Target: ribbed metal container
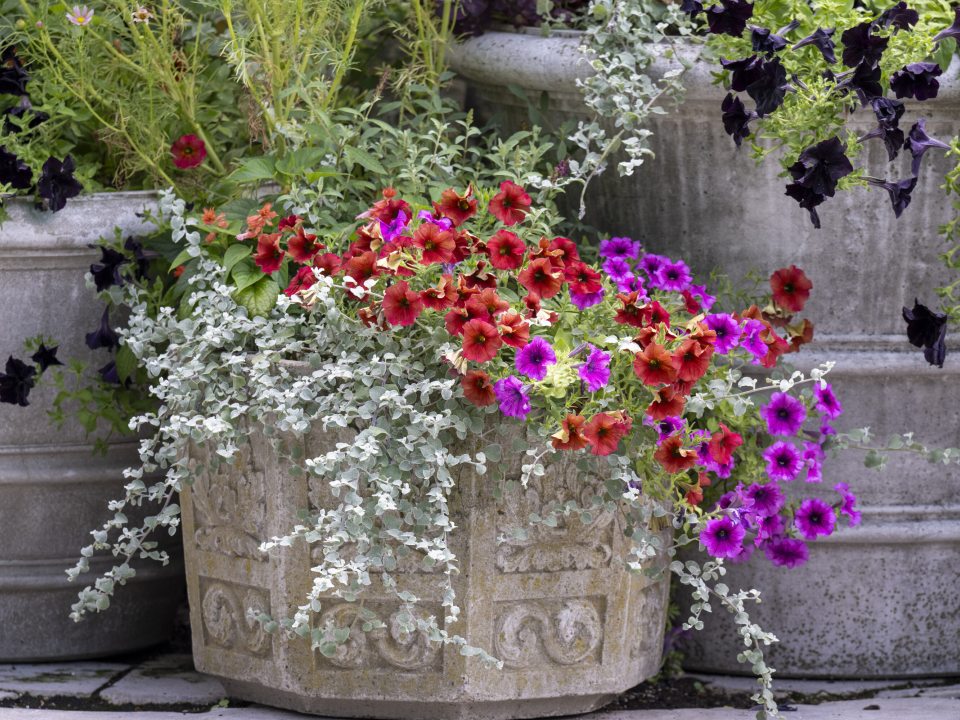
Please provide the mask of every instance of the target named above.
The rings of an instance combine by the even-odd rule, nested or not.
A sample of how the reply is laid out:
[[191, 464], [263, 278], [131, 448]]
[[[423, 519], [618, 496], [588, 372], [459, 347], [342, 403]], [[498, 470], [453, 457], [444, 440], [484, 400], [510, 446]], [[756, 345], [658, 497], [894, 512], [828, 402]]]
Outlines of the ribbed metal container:
[[[738, 279], [751, 269], [766, 273], [791, 263], [803, 267], [815, 286], [805, 314], [818, 325], [813, 349], [788, 358], [801, 367], [826, 358], [839, 362], [831, 378], [847, 410], [840, 427], [870, 426], [878, 438], [911, 430], [926, 444], [960, 446], [960, 355], [954, 345], [943, 370], [929, 368], [919, 352], [906, 343], [899, 309], [917, 298], [935, 307], [934, 289], [949, 277], [937, 258], [945, 248], [937, 228], [955, 214], [939, 186], [952, 165], [941, 150], [928, 151], [912, 205], [896, 220], [885, 190], [841, 192], [820, 208], [823, 230], [813, 229], [806, 212], [783, 194], [785, 182], [774, 157], [757, 166], [746, 146], [738, 151], [721, 126], [720, 107], [725, 91], [712, 83], [709, 65], [698, 61], [686, 75], [687, 96], [684, 105], [651, 123], [653, 158], [632, 177], [621, 178], [611, 169], [595, 181], [589, 193], [587, 221], [606, 232], [641, 239], [649, 250], [685, 259], [702, 281], [716, 268]], [[821, 491], [828, 497], [835, 482], [847, 482], [862, 500], [864, 523], [814, 546], [808, 566], [792, 572], [754, 561], [730, 570], [728, 585], [763, 590], [765, 600], [752, 614], [783, 641], [769, 652], [780, 677], [869, 677], [960, 674], [960, 474], [956, 467], [932, 466], [912, 457], [895, 458], [882, 473], [865, 469], [855, 453], [828, 462]], [[522, 86], [536, 105], [543, 91], [549, 94], [552, 120], [585, 115], [576, 80], [590, 72], [578, 49], [579, 38], [493, 32], [464, 42], [449, 54], [452, 66], [468, 82], [467, 98], [482, 118], [497, 116], [507, 131], [528, 125], [526, 108], [505, 85]], [[722, 672], [750, 672], [734, 660], [742, 645], [731, 620], [722, 613], [691, 639], [687, 661], [689, 668]], [[960, 132], [960, 65], [955, 61], [942, 77], [938, 100], [909, 104], [901, 125], [907, 130], [917, 117], [926, 117], [928, 134], [946, 141]], [[889, 166], [881, 141], [867, 141], [867, 174], [896, 180], [909, 175], [909, 153]], [[876, 124], [870, 110], [855, 112], [851, 124], [864, 132]], [[651, 74], [662, 73], [671, 63], [660, 59]], [[695, 58], [696, 48], [682, 47], [683, 54]]]
[[[111, 609], [77, 624], [67, 616], [79, 590], [112, 565], [112, 555], [91, 560], [92, 573], [70, 584], [64, 571], [75, 563], [80, 548], [90, 542], [89, 532], [108, 519], [107, 501], [123, 496], [123, 469], [137, 461], [136, 442], [112, 442], [106, 455], [95, 455], [81, 426], [69, 418], [62, 429], [55, 429], [46, 415], [55, 390], [48, 386], [31, 393], [29, 408], [0, 404], [0, 662], [87, 658], [121, 653], [154, 645], [168, 639], [176, 607], [182, 598], [183, 570], [179, 542], [168, 549], [176, 559], [164, 568], [155, 563], [138, 564], [138, 576], [119, 589]], [[28, 199], [8, 199], [4, 206], [10, 217], [0, 228], [0, 368], [10, 354], [23, 358], [22, 341], [41, 334], [58, 340], [60, 359], [88, 359], [94, 370], [110, 360], [105, 352], [90, 353], [83, 337], [97, 327], [103, 308], [84, 284], [84, 273], [100, 254], [89, 246], [102, 236], [112, 237], [115, 226], [132, 235], [146, 226], [138, 214], [146, 207], [156, 207], [155, 193], [99, 193], [72, 199], [60, 213], [39, 212]]]

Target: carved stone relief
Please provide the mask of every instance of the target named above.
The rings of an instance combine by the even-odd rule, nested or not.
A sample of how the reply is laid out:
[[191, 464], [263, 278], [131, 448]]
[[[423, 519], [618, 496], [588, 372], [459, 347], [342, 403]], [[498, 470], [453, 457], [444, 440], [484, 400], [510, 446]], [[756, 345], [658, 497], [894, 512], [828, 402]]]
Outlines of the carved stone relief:
[[214, 645], [234, 651], [259, 657], [269, 656], [272, 651], [272, 639], [253, 618], [248, 616], [248, 610], [270, 612], [269, 594], [265, 590], [249, 586], [201, 578], [201, 613], [203, 624], [204, 638], [207, 645]]
[[517, 601], [499, 603], [495, 621], [494, 654], [503, 660], [505, 667], [517, 669], [546, 664], [570, 665], [579, 664], [583, 665], [599, 662], [602, 649], [604, 629], [603, 598], [570, 598], [572, 599]]

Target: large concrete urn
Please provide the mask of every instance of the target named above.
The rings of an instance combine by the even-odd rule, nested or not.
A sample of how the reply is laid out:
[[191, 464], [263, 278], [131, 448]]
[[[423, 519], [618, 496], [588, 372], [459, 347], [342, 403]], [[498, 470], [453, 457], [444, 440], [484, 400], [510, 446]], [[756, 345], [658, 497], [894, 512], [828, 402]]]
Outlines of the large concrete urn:
[[[50, 386], [32, 391], [29, 408], [0, 404], [0, 662], [85, 658], [111, 655], [156, 645], [169, 637], [176, 608], [182, 597], [182, 564], [177, 546], [169, 547], [175, 560], [165, 568], [153, 563], [138, 566], [138, 576], [119, 589], [110, 610], [76, 624], [67, 616], [79, 590], [112, 565], [112, 556], [92, 558], [91, 573], [70, 584], [64, 571], [75, 564], [80, 548], [90, 542], [90, 531], [100, 527], [108, 515], [107, 502], [123, 495], [123, 470], [137, 460], [136, 441], [112, 441], [105, 455], [94, 455], [91, 442], [77, 422], [68, 419], [63, 428], [55, 429], [47, 416], [55, 390]], [[115, 226], [132, 235], [145, 228], [139, 213], [157, 203], [154, 193], [113, 193], [72, 198], [64, 210], [54, 214], [35, 210], [30, 199], [7, 199], [3, 205], [10, 217], [0, 228], [0, 364], [10, 355], [22, 357], [23, 340], [42, 334], [57, 339], [60, 359], [88, 359], [94, 371], [109, 360], [104, 351], [94, 354], [85, 347], [84, 336], [98, 327], [103, 308], [85, 284], [84, 274], [101, 254], [87, 246], [103, 236], [112, 238]]]
[[[785, 181], [774, 156], [757, 166], [746, 146], [739, 151], [723, 130], [719, 109], [726, 91], [712, 83], [711, 66], [697, 59], [685, 76], [686, 98], [681, 107], [651, 122], [653, 157], [631, 177], [620, 178], [613, 169], [596, 179], [588, 195], [587, 221], [606, 233], [640, 238], [648, 250], [688, 261], [702, 282], [715, 268], [737, 279], [752, 269], [764, 273], [792, 264], [802, 267], [813, 281], [813, 294], [805, 313], [817, 326], [813, 349], [787, 359], [803, 366], [826, 358], [838, 362], [831, 379], [847, 409], [839, 428], [870, 427], [881, 442], [891, 434], [912, 431], [927, 445], [960, 445], [960, 355], [955, 344], [943, 370], [928, 367], [919, 352], [906, 342], [900, 306], [912, 306], [915, 297], [935, 307], [935, 289], [949, 277], [937, 258], [945, 248], [937, 229], [956, 213], [939, 186], [953, 162], [940, 151], [927, 153], [911, 206], [896, 220], [885, 190], [843, 192], [820, 207], [823, 229], [814, 230], [806, 212], [784, 195]], [[846, 481], [861, 499], [863, 524], [813, 546], [810, 564], [797, 572], [774, 568], [762, 558], [730, 570], [729, 585], [763, 590], [764, 602], [753, 611], [757, 621], [782, 639], [768, 654], [780, 676], [859, 677], [960, 674], [960, 500], [958, 467], [932, 466], [915, 457], [897, 455], [883, 472], [864, 469], [860, 454], [848, 453], [826, 465], [822, 492], [833, 499], [832, 485]], [[468, 83], [468, 100], [482, 118], [496, 118], [507, 132], [527, 125], [527, 109], [505, 85], [523, 87], [534, 102], [547, 92], [554, 120], [584, 116], [584, 106], [575, 81], [590, 72], [575, 35], [549, 37], [495, 32], [465, 41], [450, 52], [451, 65]], [[922, 115], [930, 135], [946, 141], [960, 132], [960, 64], [955, 60], [942, 77], [939, 98], [923, 103], [909, 102], [902, 124], [905, 130]], [[705, 631], [692, 635], [686, 660], [690, 669], [748, 673], [734, 658], [743, 644], [722, 617], [709, 617]], [[866, 141], [867, 175], [897, 179], [909, 176], [909, 152], [889, 166], [881, 141]], [[870, 109], [855, 112], [850, 124], [862, 134], [876, 125]], [[662, 58], [654, 63], [650, 75], [660, 75], [673, 62]], [[680, 46], [680, 51], [694, 61], [697, 49]]]
[[[544, 477], [495, 501], [491, 478], [463, 471], [450, 504], [457, 530], [451, 542], [462, 569], [454, 581], [462, 616], [446, 629], [503, 660], [503, 670], [484, 666], [476, 657], [463, 657], [454, 646], [432, 645], [424, 634], [404, 634], [396, 623], [400, 605], [374, 578], [362, 604], [387, 626], [365, 634], [356, 624], [345, 644], [331, 658], [310, 650], [309, 640], [265, 634], [248, 611], [267, 611], [275, 618], [292, 616], [313, 584], [310, 568], [322, 559], [301, 542], [265, 555], [257, 550], [260, 540], [289, 532], [302, 510], [336, 506], [327, 486], [290, 472], [290, 461], [282, 461], [264, 437], [254, 434], [235, 462], [211, 471], [209, 452], [201, 447], [190, 453], [197, 479], [183, 494], [183, 527], [196, 668], [220, 678], [231, 696], [310, 713], [332, 716], [420, 720], [457, 718], [483, 720], [569, 715], [592, 711], [659, 670], [668, 586], [629, 572], [623, 565], [625, 539], [613, 515], [601, 514], [586, 525], [576, 521], [553, 528], [531, 529], [528, 539], [497, 542], [549, 503], [573, 499], [583, 503], [600, 481], [567, 464], [550, 467]], [[398, 583], [421, 598], [417, 612], [442, 618], [440, 574], [424, 571], [416, 557], [395, 572]], [[315, 626], [351, 626], [359, 605], [330, 597], [314, 616]], [[331, 440], [316, 432], [303, 440], [289, 440], [287, 451], [300, 444], [304, 458], [321, 453]], [[507, 480], [519, 478], [520, 458], [504, 457]]]

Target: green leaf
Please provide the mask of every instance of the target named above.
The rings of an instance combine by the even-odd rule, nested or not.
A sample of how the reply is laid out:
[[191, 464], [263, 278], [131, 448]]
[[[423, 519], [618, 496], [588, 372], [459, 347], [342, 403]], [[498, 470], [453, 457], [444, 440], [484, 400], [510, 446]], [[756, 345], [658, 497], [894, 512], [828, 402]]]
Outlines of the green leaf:
[[169, 269], [172, 270], [179, 266], [184, 264], [189, 261], [192, 260], [194, 256], [190, 255], [189, 249], [184, 249], [186, 250], [181, 251], [172, 262]]
[[379, 160], [365, 150], [348, 145], [344, 147], [344, 154], [351, 163], [360, 165], [370, 172], [386, 176], [387, 172]]
[[239, 261], [251, 254], [252, 250], [250, 246], [242, 244], [234, 244], [229, 247], [226, 252], [223, 259], [223, 266], [225, 270], [229, 272]]
[[137, 368], [137, 360], [133, 353], [127, 345], [123, 345], [119, 349], [116, 355], [115, 362], [118, 376], [122, 383], [135, 375]]
[[233, 180], [239, 183], [273, 180], [276, 172], [276, 167], [274, 158], [266, 156], [248, 158], [241, 162], [240, 166], [231, 176]]
[[233, 296], [237, 303], [244, 307], [253, 315], [267, 315], [275, 305], [280, 291], [279, 286], [270, 276], [262, 276], [258, 281], [241, 290], [236, 290]]
[[236, 286], [237, 291], [241, 291], [256, 283], [265, 276], [261, 269], [246, 259], [241, 259], [232, 269], [231, 276]]

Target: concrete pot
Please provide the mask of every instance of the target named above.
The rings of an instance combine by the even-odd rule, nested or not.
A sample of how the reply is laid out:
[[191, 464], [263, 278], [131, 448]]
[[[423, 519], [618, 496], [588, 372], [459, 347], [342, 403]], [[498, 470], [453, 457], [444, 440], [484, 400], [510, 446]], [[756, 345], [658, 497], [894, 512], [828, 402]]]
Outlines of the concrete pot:
[[[503, 670], [485, 668], [476, 658], [462, 657], [455, 648], [431, 645], [423, 635], [403, 636], [394, 620], [399, 605], [374, 577], [364, 603], [388, 626], [386, 631], [356, 632], [333, 658], [311, 651], [309, 641], [268, 635], [246, 615], [249, 609], [264, 609], [275, 617], [291, 617], [313, 584], [310, 568], [320, 558], [301, 543], [264, 556], [256, 550], [260, 540], [287, 532], [297, 521], [297, 511], [336, 503], [326, 486], [293, 474], [264, 438], [255, 433], [235, 464], [210, 473], [205, 448], [190, 453], [199, 477], [183, 495], [183, 527], [196, 668], [220, 678], [231, 696], [305, 712], [332, 716], [421, 720], [456, 718], [487, 720], [568, 715], [592, 711], [659, 670], [668, 586], [628, 572], [620, 561], [625, 541], [612, 516], [602, 516], [586, 527], [577, 522], [552, 530], [531, 530], [529, 541], [497, 544], [497, 537], [551, 502], [583, 495], [596, 480], [585, 477], [572, 465], [557, 466], [525, 492], [506, 493], [501, 501], [493, 499], [489, 478], [462, 471], [451, 507], [458, 530], [453, 543], [462, 568], [454, 584], [463, 613], [458, 623], [447, 628], [504, 660]], [[400, 568], [398, 582], [421, 597], [420, 612], [442, 617], [440, 579], [414, 562]], [[356, 605], [330, 597], [316, 617], [319, 626], [332, 618], [342, 627], [356, 617]], [[331, 436], [317, 433], [297, 442], [308, 458], [330, 448]], [[519, 476], [520, 457], [505, 457], [508, 478]]]
[[[177, 547], [170, 548], [176, 560], [163, 569], [154, 563], [142, 565], [136, 578], [120, 589], [109, 611], [75, 624], [68, 616], [78, 590], [112, 565], [113, 557], [92, 559], [90, 575], [68, 583], [64, 570], [75, 563], [80, 547], [89, 543], [89, 533], [105, 521], [108, 501], [122, 494], [123, 469], [137, 461], [136, 442], [112, 442], [106, 455], [94, 455], [88, 438], [78, 423], [68, 421], [62, 429], [54, 429], [47, 416], [55, 389], [49, 387], [33, 391], [29, 408], [0, 405], [0, 625], [0, 662], [88, 658], [127, 652], [157, 644], [168, 638], [177, 605], [182, 596], [182, 565]], [[132, 235], [145, 226], [136, 214], [157, 201], [155, 193], [112, 193], [77, 197], [57, 214], [39, 212], [28, 199], [7, 199], [4, 206], [10, 216], [0, 229], [0, 354], [21, 356], [23, 340], [41, 334], [56, 338], [60, 344], [59, 357], [89, 360], [95, 369], [108, 361], [105, 352], [90, 353], [83, 336], [97, 327], [103, 309], [85, 285], [84, 274], [100, 253], [87, 247], [102, 235], [111, 236], [116, 225]]]
[[[952, 162], [941, 152], [927, 154], [912, 204], [897, 221], [883, 190], [842, 193], [821, 207], [823, 230], [814, 230], [805, 212], [784, 194], [779, 164], [771, 157], [759, 166], [724, 133], [719, 113], [724, 91], [711, 83], [710, 66], [697, 61], [685, 77], [685, 104], [651, 123], [655, 156], [629, 178], [619, 178], [613, 169], [598, 178], [589, 192], [587, 221], [604, 232], [641, 239], [649, 250], [685, 259], [703, 280], [716, 268], [737, 280], [751, 269], [766, 273], [793, 262], [806, 270], [815, 287], [805, 314], [818, 325], [814, 349], [789, 358], [794, 364], [811, 366], [818, 358], [839, 362], [832, 378], [847, 411], [839, 427], [871, 427], [878, 438], [910, 430], [927, 444], [957, 446], [960, 435], [960, 361], [954, 353], [943, 370], [929, 369], [918, 351], [907, 344], [899, 309], [918, 296], [930, 306], [936, 302], [933, 290], [949, 277], [937, 258], [944, 248], [937, 229], [955, 214], [939, 187]], [[827, 497], [835, 482], [846, 481], [860, 497], [865, 516], [862, 526], [814, 546], [809, 565], [798, 571], [777, 570], [762, 562], [731, 569], [731, 586], [757, 587], [767, 594], [755, 617], [783, 640], [769, 654], [781, 677], [870, 677], [960, 674], [960, 529], [959, 474], [956, 467], [932, 466], [912, 458], [895, 458], [883, 473], [863, 469], [861, 459], [852, 453], [827, 463], [823, 491]], [[585, 115], [575, 80], [589, 72], [575, 35], [545, 38], [530, 34], [489, 33], [456, 46], [449, 55], [453, 68], [468, 82], [468, 98], [482, 118], [497, 117], [508, 132], [526, 125], [527, 109], [504, 85], [523, 86], [535, 102], [546, 91], [557, 122]], [[904, 128], [924, 115], [930, 135], [946, 140], [960, 133], [960, 63], [955, 61], [943, 75], [939, 99], [908, 105]], [[741, 643], [720, 617], [690, 639], [687, 666], [699, 670], [746, 672], [734, 659]], [[903, 178], [909, 174], [909, 153], [889, 167], [882, 142], [867, 141], [868, 175]], [[853, 125], [865, 133], [874, 124], [872, 112], [857, 111]], [[660, 58], [650, 71], [655, 77], [671, 64]], [[697, 49], [685, 46], [680, 51], [694, 58]]]

